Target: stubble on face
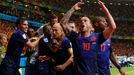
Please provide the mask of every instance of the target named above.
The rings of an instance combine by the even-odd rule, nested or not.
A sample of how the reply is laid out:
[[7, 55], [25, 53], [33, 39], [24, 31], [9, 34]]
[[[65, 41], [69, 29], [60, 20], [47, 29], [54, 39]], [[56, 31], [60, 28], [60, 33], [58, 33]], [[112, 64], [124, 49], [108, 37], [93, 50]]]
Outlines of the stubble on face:
[[92, 24], [89, 18], [87, 17], [82, 17], [81, 20], [80, 31], [84, 33], [87, 32], [92, 29]]

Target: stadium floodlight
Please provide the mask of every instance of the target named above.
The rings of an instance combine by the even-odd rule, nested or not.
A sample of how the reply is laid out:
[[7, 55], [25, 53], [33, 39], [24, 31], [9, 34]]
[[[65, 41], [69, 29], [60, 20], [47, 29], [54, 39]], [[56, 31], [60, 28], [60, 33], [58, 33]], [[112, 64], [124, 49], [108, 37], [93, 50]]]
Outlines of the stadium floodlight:
[[96, 3], [98, 2], [93, 2]]
[[88, 4], [90, 1], [87, 1]]
[[127, 2], [125, 5], [129, 5]]
[[121, 3], [118, 3], [118, 5], [121, 5]]
[[113, 5], [113, 3], [110, 3], [110, 5]]

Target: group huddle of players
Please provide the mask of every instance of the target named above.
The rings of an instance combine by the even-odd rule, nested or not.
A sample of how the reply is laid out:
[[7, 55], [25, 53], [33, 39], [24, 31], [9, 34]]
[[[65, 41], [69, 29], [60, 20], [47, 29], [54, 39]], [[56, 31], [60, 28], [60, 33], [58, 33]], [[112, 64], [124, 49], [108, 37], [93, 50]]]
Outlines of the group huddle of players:
[[5, 57], [2, 61], [0, 68], [0, 74], [3, 75], [20, 75], [19, 70], [18, 72], [20, 60], [20, 56], [25, 47], [27, 50], [28, 48], [36, 50], [35, 51], [34, 55], [33, 53], [34, 58], [31, 59], [35, 60], [33, 64], [33, 61], [28, 62], [31, 64], [26, 68], [27, 70], [26, 75], [97, 75], [95, 74], [102, 75], [110, 75], [109, 63], [109, 59], [113, 62], [116, 67], [118, 68], [121, 75], [125, 75], [125, 72], [122, 70], [120, 65], [116, 61], [112, 52], [111, 46], [111, 42], [110, 38], [112, 34], [116, 28], [116, 25], [110, 13], [102, 1], [98, 0], [98, 4], [106, 16], [107, 18], [107, 23], [104, 17], [96, 17], [96, 18], [92, 23], [91, 21], [88, 17], [84, 16], [80, 18], [80, 20], [78, 28], [76, 29], [77, 24], [74, 22], [69, 22], [71, 15], [76, 11], [81, 9], [81, 5], [84, 5], [84, 2], [77, 2], [64, 16], [58, 24], [58, 22], [57, 17], [51, 17], [51, 21], [50, 21], [49, 25], [45, 26], [42, 28], [43, 32], [43, 35], [38, 35], [38, 38], [37, 36], [30, 33], [30, 28], [28, 31], [28, 23], [27, 19], [21, 19], [23, 18], [18, 19], [16, 25], [17, 29], [12, 35], [8, 43], [7, 50]]

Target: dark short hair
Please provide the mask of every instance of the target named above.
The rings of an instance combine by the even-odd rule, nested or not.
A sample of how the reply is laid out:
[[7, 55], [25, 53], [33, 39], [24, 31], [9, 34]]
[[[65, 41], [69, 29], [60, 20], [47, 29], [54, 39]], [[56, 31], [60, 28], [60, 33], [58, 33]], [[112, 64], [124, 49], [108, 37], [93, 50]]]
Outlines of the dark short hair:
[[43, 28], [43, 32], [46, 33], [50, 30], [48, 29], [51, 29], [51, 26], [47, 25], [46, 24]]
[[80, 15], [79, 18], [85, 17], [89, 17], [88, 16], [84, 14], [85, 15]]
[[50, 15], [50, 20], [57, 18], [58, 18], [52, 11]]
[[96, 16], [96, 18], [95, 16], [92, 22], [93, 22], [93, 26], [96, 22], [98, 22], [103, 19], [107, 20], [105, 18], [105, 17], [100, 16]]
[[75, 23], [75, 21], [69, 21], [69, 23]]
[[18, 24], [19, 25], [28, 19], [24, 18], [18, 18], [16, 21], [16, 25], [18, 28]]

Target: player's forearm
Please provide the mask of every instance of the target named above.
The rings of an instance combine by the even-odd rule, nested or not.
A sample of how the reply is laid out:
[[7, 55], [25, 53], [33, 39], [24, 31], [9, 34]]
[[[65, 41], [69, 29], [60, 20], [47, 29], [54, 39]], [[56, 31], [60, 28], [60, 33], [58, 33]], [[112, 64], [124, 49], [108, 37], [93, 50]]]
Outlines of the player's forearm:
[[60, 23], [63, 28], [65, 33], [68, 34], [67, 25], [69, 20], [73, 13], [74, 13], [75, 9], [72, 7], [64, 16], [61, 20]]
[[107, 16], [108, 20], [109, 28], [112, 29], [112, 33], [116, 28], [116, 25], [114, 20], [112, 16], [108, 10], [107, 8], [107, 12], [106, 10], [105, 15]]
[[32, 42], [31, 43], [30, 39], [28, 40], [27, 45], [28, 47], [33, 48], [38, 44], [39, 40], [39, 38], [37, 38], [36, 41]]
[[66, 67], [72, 63], [73, 61], [73, 55], [70, 56], [70, 57], [63, 65]]
[[66, 67], [72, 63], [73, 61], [73, 52], [72, 48], [68, 48], [68, 52], [70, 55], [70, 57], [63, 65]]
[[121, 66], [116, 59], [114, 54], [112, 53], [111, 52], [110, 59], [111, 61], [114, 65], [115, 66], [119, 69], [121, 69]]
[[104, 38], [107, 39], [108, 38], [112, 35], [116, 28], [116, 24], [115, 24], [114, 20], [109, 12], [110, 11], [107, 11], [106, 15], [108, 19], [108, 23], [109, 25], [107, 29], [106, 27], [106, 30], [104, 32]]
[[102, 10], [107, 17], [108, 18], [109, 28], [113, 30], [116, 29], [116, 25], [112, 16], [107, 8], [104, 3], [100, 0], [98, 0], [98, 2]]
[[62, 25], [66, 25], [68, 22], [70, 18], [75, 11], [76, 10], [72, 7], [64, 16], [61, 20], [60, 22]]

